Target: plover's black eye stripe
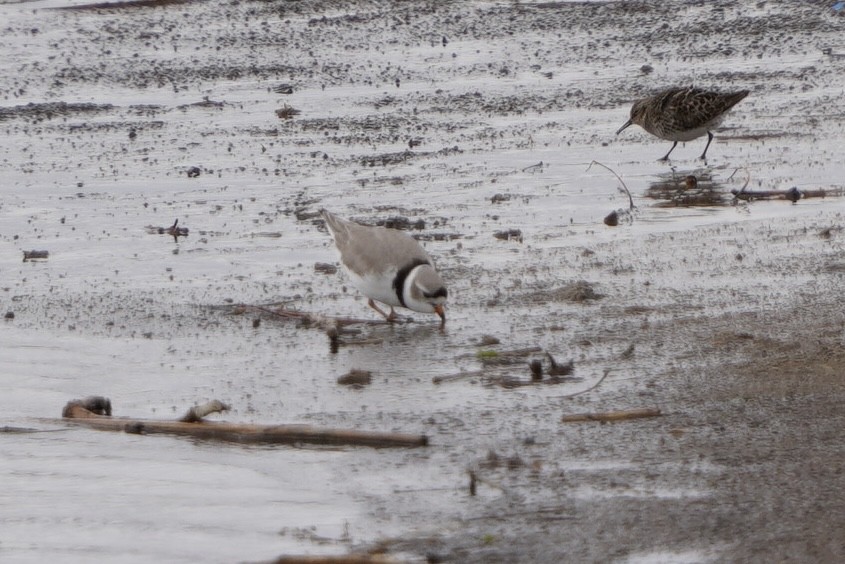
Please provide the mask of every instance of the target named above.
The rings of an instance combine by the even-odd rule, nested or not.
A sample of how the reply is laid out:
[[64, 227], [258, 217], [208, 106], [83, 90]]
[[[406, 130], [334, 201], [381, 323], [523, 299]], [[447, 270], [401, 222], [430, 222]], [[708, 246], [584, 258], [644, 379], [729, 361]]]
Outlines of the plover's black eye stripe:
[[409, 263], [398, 270], [392, 284], [394, 290], [400, 303], [403, 307], [407, 307], [404, 300], [403, 291], [405, 282], [411, 271], [418, 266], [427, 264], [430, 265], [429, 261], [417, 258], [415, 258]]
[[444, 286], [433, 292], [429, 293], [427, 292], [423, 292], [424, 297], [431, 299], [442, 297], [445, 298], [447, 297], [447, 290]]

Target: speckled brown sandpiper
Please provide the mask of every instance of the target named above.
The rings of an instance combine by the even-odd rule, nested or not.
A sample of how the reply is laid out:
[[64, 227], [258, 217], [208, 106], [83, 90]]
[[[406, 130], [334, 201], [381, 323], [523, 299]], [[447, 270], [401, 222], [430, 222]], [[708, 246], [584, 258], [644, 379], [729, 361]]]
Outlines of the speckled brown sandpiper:
[[700, 159], [705, 159], [706, 153], [713, 138], [711, 130], [719, 125], [727, 112], [749, 94], [748, 90], [725, 93], [709, 91], [691, 87], [667, 89], [651, 97], [638, 100], [632, 106], [629, 120], [617, 131], [617, 135], [632, 124], [637, 124], [650, 133], [660, 138], [673, 141], [673, 147], [660, 160], [665, 162], [679, 141], [686, 142], [707, 134], [709, 139]]

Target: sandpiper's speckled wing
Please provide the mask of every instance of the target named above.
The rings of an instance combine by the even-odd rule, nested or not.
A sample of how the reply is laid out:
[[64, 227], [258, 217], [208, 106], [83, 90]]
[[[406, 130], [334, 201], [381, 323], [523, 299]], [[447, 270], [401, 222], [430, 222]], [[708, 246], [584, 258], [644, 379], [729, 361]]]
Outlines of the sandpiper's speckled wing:
[[340, 252], [342, 263], [350, 270], [360, 276], [374, 275], [398, 270], [415, 261], [419, 261], [431, 264], [431, 258], [416, 240], [398, 230], [379, 227], [361, 225], [338, 217], [323, 209], [321, 212]]
[[671, 88], [656, 95], [653, 104], [664, 117], [666, 124], [665, 130], [684, 131], [710, 127], [720, 121], [724, 114], [749, 94], [748, 90], [729, 93], [721, 93], [688, 87], [686, 88]]

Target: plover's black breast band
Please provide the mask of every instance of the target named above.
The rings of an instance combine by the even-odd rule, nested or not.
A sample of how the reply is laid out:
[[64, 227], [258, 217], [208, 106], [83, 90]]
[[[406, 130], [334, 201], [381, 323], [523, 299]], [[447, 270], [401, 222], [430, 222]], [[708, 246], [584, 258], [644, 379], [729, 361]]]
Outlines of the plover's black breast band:
[[394, 290], [398, 298], [399, 302], [403, 307], [407, 307], [404, 300], [403, 291], [405, 281], [410, 274], [412, 270], [421, 265], [431, 265], [429, 261], [417, 258], [415, 258], [409, 263], [398, 270], [392, 284]]

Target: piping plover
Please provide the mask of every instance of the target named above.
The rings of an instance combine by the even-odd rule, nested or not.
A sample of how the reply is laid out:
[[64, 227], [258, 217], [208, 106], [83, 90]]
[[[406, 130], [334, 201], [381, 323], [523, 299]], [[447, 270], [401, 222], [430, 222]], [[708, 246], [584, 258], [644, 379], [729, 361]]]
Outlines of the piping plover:
[[[422, 313], [436, 313], [445, 324], [445, 304], [447, 297], [447, 290], [443, 281], [436, 271], [430, 257], [418, 242], [406, 234], [394, 229], [362, 225], [341, 218], [325, 210], [320, 210], [340, 254], [341, 262], [353, 285], [368, 298], [368, 305], [377, 311], [389, 321], [394, 321], [397, 317], [393, 306], [401, 306]], [[390, 314], [386, 313], [377, 305], [376, 301], [390, 306]]]

